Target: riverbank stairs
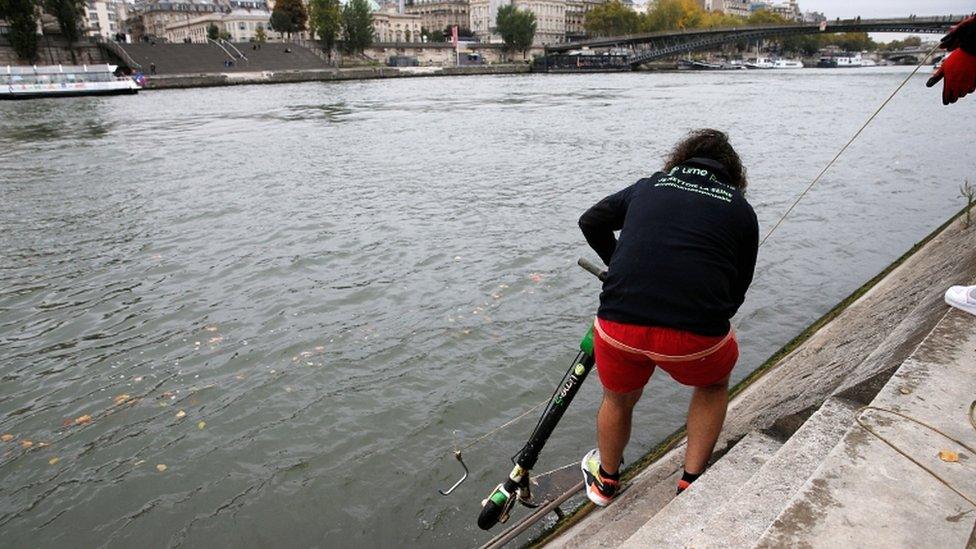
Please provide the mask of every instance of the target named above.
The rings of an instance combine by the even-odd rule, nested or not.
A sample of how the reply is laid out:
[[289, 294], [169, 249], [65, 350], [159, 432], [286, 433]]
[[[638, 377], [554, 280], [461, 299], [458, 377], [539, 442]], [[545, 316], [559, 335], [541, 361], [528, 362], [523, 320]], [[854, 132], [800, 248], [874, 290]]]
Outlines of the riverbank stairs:
[[311, 70], [328, 68], [328, 64], [313, 51], [295, 43], [270, 42], [261, 44], [246, 43], [215, 42], [186, 44], [180, 43], [141, 43], [119, 44], [132, 60], [142, 66], [142, 70], [149, 75], [150, 65], [155, 65], [155, 75], [198, 74], [299, 70]]
[[[549, 543], [547, 547], [693, 548], [730, 547], [911, 547], [976, 548], [976, 427], [971, 416], [976, 395], [976, 317], [942, 304], [943, 278], [956, 278], [956, 283], [974, 283], [976, 264], [967, 256], [959, 268], [943, 257], [930, 281], [912, 281], [927, 268], [919, 265], [893, 273], [893, 290], [906, 283], [916, 285], [905, 297], [914, 301], [914, 310], [902, 316], [860, 364], [852, 364], [850, 376], [817, 404], [779, 418], [770, 425], [743, 430], [746, 434], [726, 443], [724, 453], [683, 495], [673, 496], [684, 452], [680, 446], [640, 473], [610, 507], [592, 512]], [[812, 349], [797, 349], [801, 359], [814, 360], [818, 353], [836, 352], [818, 344]], [[857, 334], [839, 332], [840, 348], [857, 340]], [[863, 371], [862, 364], [879, 364], [894, 357], [896, 364]], [[873, 290], [867, 300], [887, 297]], [[912, 348], [898, 351], [909, 340]]]

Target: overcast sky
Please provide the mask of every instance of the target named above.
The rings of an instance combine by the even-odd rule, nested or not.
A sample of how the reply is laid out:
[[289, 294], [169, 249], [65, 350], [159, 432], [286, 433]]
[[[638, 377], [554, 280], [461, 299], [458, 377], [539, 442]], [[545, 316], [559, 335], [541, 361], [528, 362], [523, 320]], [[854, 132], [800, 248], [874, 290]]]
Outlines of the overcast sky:
[[912, 14], [924, 15], [964, 14], [976, 11], [976, 1], [970, 0], [797, 0], [802, 11], [813, 11], [824, 12], [828, 18], [860, 16], [866, 18], [875, 17], [904, 16]]

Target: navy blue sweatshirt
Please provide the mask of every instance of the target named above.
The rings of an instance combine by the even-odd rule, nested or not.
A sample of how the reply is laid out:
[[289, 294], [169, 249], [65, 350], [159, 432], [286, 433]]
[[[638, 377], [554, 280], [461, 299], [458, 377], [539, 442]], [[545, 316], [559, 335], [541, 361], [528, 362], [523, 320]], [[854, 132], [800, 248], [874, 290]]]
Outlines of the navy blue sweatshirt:
[[[725, 183], [728, 179], [721, 165], [709, 159], [694, 158], [666, 173], [659, 172], [601, 200], [581, 216], [579, 224], [587, 241], [609, 267], [601, 295], [598, 316], [607, 320], [637, 325], [670, 327], [708, 336], [720, 336], [729, 332], [729, 322], [743, 302], [753, 276], [758, 249], [758, 223], [755, 213], [740, 191]], [[621, 230], [618, 242], [613, 233]]]

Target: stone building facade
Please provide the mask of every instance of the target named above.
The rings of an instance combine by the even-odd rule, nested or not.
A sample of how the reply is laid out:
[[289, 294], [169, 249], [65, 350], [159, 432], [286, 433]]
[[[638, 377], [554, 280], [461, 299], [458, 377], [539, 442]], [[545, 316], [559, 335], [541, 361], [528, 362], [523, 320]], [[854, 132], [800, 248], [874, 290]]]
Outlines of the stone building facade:
[[606, 0], [567, 0], [566, 5], [565, 17], [566, 23], [566, 41], [571, 41], [586, 39], [585, 21], [587, 13], [596, 7], [606, 4]]
[[406, 5], [404, 9], [406, 14], [421, 16], [421, 26], [428, 31], [444, 30], [452, 26], [456, 26], [461, 29], [466, 29], [470, 27], [469, 4], [467, 0], [415, 0], [411, 3]]
[[84, 9], [87, 22], [87, 36], [99, 36], [108, 40], [114, 39], [116, 34], [125, 31], [125, 22], [128, 16], [128, 4], [123, 0], [88, 0], [85, 4]]
[[230, 36], [229, 40], [233, 42], [247, 42], [257, 38], [257, 32], [259, 28], [264, 30], [267, 38], [272, 39], [280, 38], [279, 34], [268, 29], [268, 24], [270, 17], [270, 10], [250, 10], [236, 9], [229, 12], [217, 12], [206, 14], [184, 21], [178, 21], [167, 25], [165, 36], [167, 41], [177, 43], [187, 41], [198, 43], [207, 41], [209, 27], [213, 25]]
[[374, 36], [374, 42], [381, 43], [410, 43], [422, 41], [422, 17], [416, 14], [398, 13], [397, 5], [386, 5], [373, 12], [372, 17]]
[[497, 34], [496, 23], [498, 8], [510, 3], [519, 9], [530, 11], [536, 15], [537, 28], [533, 45], [538, 46], [566, 42], [567, 26], [566, 14], [567, 8], [567, 0], [503, 0], [470, 0], [470, 29], [482, 42], [497, 43], [501, 42], [501, 37]]

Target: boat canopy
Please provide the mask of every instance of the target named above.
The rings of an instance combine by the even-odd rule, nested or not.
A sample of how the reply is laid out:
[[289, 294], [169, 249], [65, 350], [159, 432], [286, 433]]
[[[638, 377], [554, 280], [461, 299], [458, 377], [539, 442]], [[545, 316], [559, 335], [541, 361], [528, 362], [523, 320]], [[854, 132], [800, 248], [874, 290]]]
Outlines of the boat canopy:
[[108, 73], [113, 74], [117, 68], [117, 65], [105, 64], [99, 64], [95, 65], [70, 65], [16, 66], [7, 65], [4, 70], [0, 70], [0, 73], [11, 75], [73, 74]]

